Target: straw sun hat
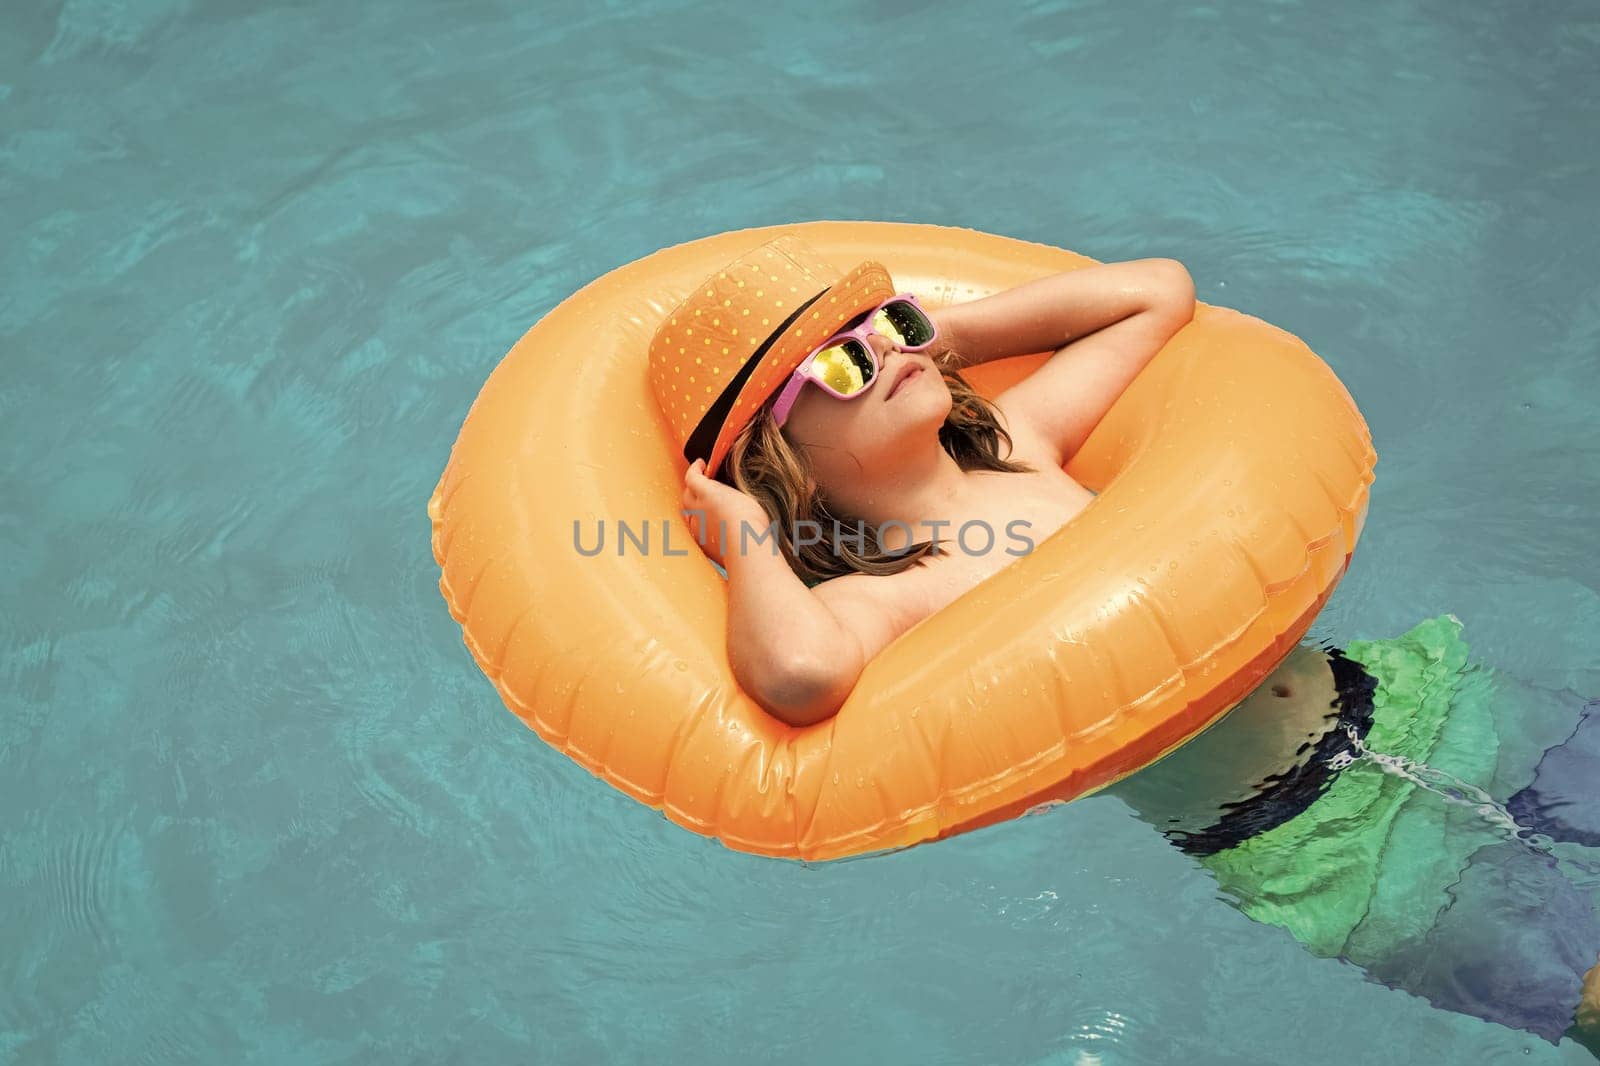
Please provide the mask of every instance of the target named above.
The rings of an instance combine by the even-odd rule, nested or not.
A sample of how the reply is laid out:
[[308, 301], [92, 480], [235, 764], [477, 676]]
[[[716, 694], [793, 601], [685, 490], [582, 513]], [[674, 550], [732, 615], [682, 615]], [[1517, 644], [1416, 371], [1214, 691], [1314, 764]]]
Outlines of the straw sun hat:
[[705, 280], [660, 324], [649, 346], [648, 369], [652, 391], [686, 460], [707, 459], [706, 474], [714, 478], [733, 440], [797, 367], [821, 343], [855, 317], [897, 294], [888, 270], [876, 260], [864, 260], [844, 272], [795, 235], [784, 235], [757, 246]]

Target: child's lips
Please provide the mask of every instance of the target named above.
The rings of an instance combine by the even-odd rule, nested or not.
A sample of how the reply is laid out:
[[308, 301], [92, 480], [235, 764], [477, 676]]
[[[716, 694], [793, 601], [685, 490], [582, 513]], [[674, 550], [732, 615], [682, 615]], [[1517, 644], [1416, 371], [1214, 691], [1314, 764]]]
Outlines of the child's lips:
[[920, 365], [912, 365], [908, 370], [904, 371], [892, 387], [886, 399], [892, 399], [904, 385], [918, 375], [922, 373], [923, 369]]

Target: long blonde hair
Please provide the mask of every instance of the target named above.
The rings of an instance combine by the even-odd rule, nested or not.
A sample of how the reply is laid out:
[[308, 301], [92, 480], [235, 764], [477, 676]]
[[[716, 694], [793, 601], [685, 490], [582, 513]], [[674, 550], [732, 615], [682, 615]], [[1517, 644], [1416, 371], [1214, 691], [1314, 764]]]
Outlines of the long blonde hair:
[[[884, 551], [879, 533], [857, 516], [843, 514], [829, 507], [806, 460], [783, 435], [772, 414], [773, 400], [769, 400], [735, 439], [716, 478], [756, 499], [774, 522], [776, 542], [795, 573], [809, 586], [852, 572], [880, 575], [902, 572], [935, 548], [935, 540], [920, 541], [894, 553]], [[1001, 441], [1009, 455], [1013, 444], [994, 407], [954, 370], [940, 369], [952, 396], [952, 408], [939, 432], [940, 443], [962, 469], [1031, 473], [1033, 466], [1000, 458]], [[822, 541], [797, 543], [796, 528], [809, 520], [822, 535]]]

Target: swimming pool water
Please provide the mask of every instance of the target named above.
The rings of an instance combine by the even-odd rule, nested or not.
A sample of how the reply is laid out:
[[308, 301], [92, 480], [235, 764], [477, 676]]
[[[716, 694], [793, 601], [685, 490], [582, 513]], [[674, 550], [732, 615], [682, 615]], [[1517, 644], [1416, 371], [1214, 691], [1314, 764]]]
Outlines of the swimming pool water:
[[[810, 867], [740, 855], [679, 828], [587, 775], [513, 719], [473, 663], [437, 591], [424, 505], [467, 408], [494, 364], [526, 328], [582, 283], [658, 248], [723, 230], [826, 218], [940, 222], [1064, 246], [1102, 260], [1171, 255], [1190, 267], [1201, 300], [1237, 307], [1299, 334], [1341, 376], [1371, 425], [1380, 460], [1367, 527], [1349, 574], [1307, 640], [1386, 638], [1445, 611], [1460, 617], [1475, 656], [1511, 681], [1502, 800], [1599, 688], [1600, 260], [1592, 235], [1600, 210], [1600, 14], [1592, 4], [1235, 4], [806, 5], [793, 11], [689, 3], [325, 5], [23, 0], [0, 15], [0, 527], [6, 576], [0, 645], [0, 1063], [634, 1062], [1204, 1063], [1583, 1062], [1590, 1058], [1377, 985], [1231, 908], [1199, 866], [1111, 795], [888, 857]], [[1573, 876], [1600, 883], [1592, 855], [1573, 854]]]

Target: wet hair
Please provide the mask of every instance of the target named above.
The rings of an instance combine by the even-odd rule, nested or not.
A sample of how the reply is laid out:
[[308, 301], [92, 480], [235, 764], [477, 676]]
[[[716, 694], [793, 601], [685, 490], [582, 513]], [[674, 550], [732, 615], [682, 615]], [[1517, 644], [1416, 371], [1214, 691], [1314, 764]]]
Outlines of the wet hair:
[[[764, 404], [754, 419], [736, 436], [716, 478], [756, 499], [774, 523], [774, 540], [793, 570], [808, 586], [849, 573], [888, 575], [906, 570], [935, 548], [935, 540], [920, 541], [896, 552], [884, 551], [878, 529], [858, 516], [845, 514], [828, 506], [807, 459], [783, 435], [771, 412], [775, 397]], [[940, 443], [961, 469], [1030, 473], [1035, 467], [1000, 457], [1002, 440], [1008, 455], [1014, 442], [1000, 423], [997, 409], [955, 371], [940, 370], [952, 396], [952, 408], [938, 434]], [[808, 519], [823, 538], [815, 543], [796, 544], [795, 531]]]

